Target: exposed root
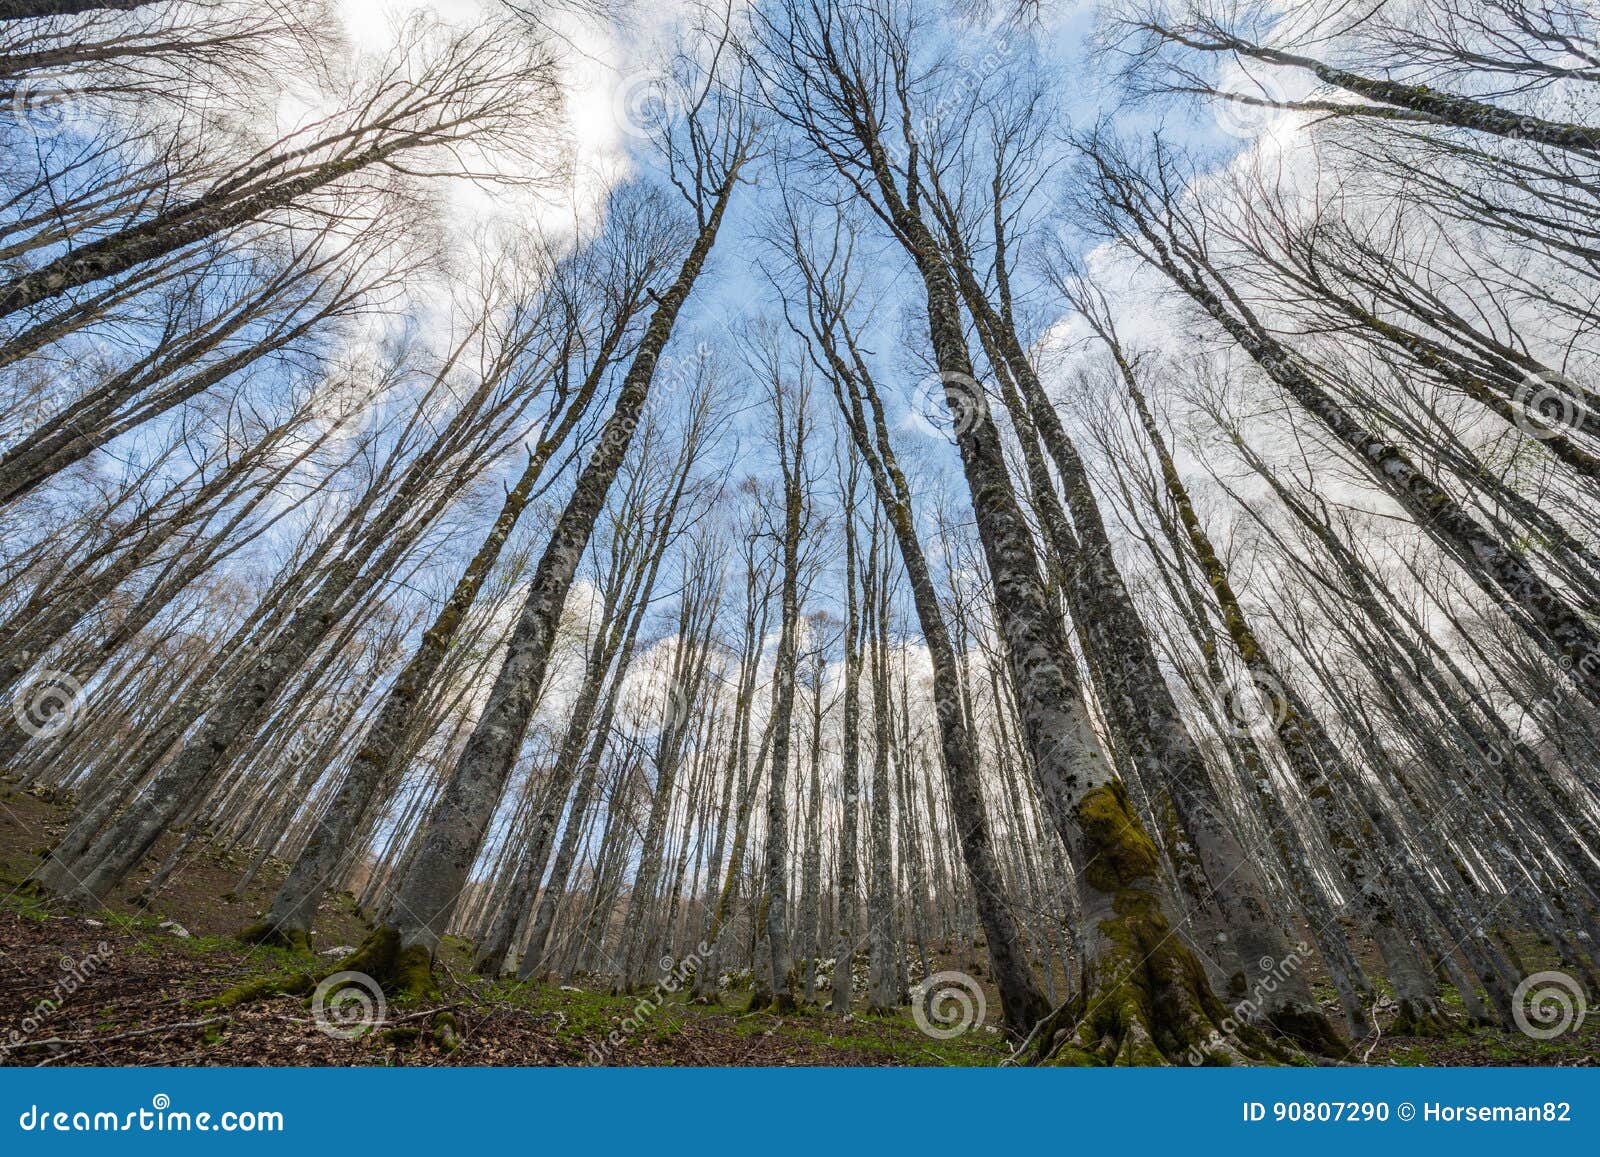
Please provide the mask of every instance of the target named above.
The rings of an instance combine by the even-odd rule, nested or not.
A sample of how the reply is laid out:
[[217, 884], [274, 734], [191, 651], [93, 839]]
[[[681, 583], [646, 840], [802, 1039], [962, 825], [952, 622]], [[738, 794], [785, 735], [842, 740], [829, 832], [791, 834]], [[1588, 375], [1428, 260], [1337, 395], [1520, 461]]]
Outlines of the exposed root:
[[1048, 1038], [1041, 1034], [1051, 1064], [1102, 1066], [1223, 1065], [1284, 1062], [1289, 1056], [1255, 1027], [1235, 1022], [1211, 990], [1198, 959], [1172, 935], [1158, 911], [1123, 914], [1100, 925], [1109, 943], [1084, 987], [1084, 995], [1061, 1012]]
[[243, 930], [236, 938], [244, 943], [307, 953], [311, 951], [310, 935], [303, 929], [284, 927], [263, 919]]
[[444, 1052], [454, 1052], [460, 1045], [459, 1026], [455, 1015], [449, 1011], [441, 1011], [432, 1017], [428, 1036], [431, 1041]]
[[31, 876], [16, 884], [11, 894], [15, 897], [32, 901], [45, 906], [69, 907], [62, 896], [46, 886], [35, 876]]
[[1075, 809], [1084, 841], [1084, 881], [1096, 901], [1092, 922], [1098, 943], [1078, 997], [1052, 1015], [1047, 1029], [1038, 1034], [1040, 1059], [1052, 1064], [1105, 1066], [1216, 1065], [1286, 1062], [1291, 1056], [1256, 1028], [1232, 1017], [1213, 991], [1201, 963], [1171, 929], [1160, 906], [1159, 853], [1134, 816], [1122, 784], [1115, 782], [1087, 791]]
[[1398, 1015], [1389, 1030], [1389, 1035], [1428, 1037], [1443, 1035], [1451, 1031], [1450, 1019], [1439, 1003], [1431, 998], [1416, 997], [1398, 1000]]
[[313, 991], [318, 979], [308, 972], [270, 974], [228, 989], [214, 997], [198, 1002], [198, 1007], [204, 1010], [219, 1010], [284, 995], [306, 995]]
[[773, 1003], [773, 993], [768, 985], [758, 980], [753, 983], [750, 995], [742, 1011], [745, 1014], [765, 1011], [769, 1009]]
[[1318, 1008], [1301, 1005], [1288, 1005], [1273, 1012], [1264, 1018], [1265, 1025], [1308, 1053], [1336, 1060], [1346, 1059], [1350, 1054], [1350, 1045], [1337, 1032], [1327, 1018]]
[[382, 989], [391, 1002], [422, 1001], [438, 998], [438, 984], [434, 975], [432, 954], [423, 944], [402, 948], [402, 936], [398, 929], [380, 924], [354, 952], [329, 971], [329, 976], [342, 972], [362, 973], [372, 978]]
[[[394, 1004], [412, 1001], [422, 1002], [439, 997], [438, 986], [433, 974], [431, 955], [420, 945], [402, 950], [400, 931], [389, 927], [381, 927], [370, 934], [357, 950], [329, 969], [316, 971], [300, 970], [272, 974], [239, 985], [200, 1003], [203, 1009], [221, 1009], [283, 995], [303, 996], [312, 993], [326, 980], [343, 973], [359, 973], [371, 978]], [[454, 1040], [454, 1023], [452, 1019], [449, 1036]], [[334, 988], [324, 995], [331, 998], [338, 991]]]

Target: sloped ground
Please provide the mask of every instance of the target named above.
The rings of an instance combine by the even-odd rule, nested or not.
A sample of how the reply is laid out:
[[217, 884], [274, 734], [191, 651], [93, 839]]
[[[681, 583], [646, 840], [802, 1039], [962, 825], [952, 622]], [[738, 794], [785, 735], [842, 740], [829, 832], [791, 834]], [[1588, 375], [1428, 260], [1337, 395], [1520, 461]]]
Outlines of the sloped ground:
[[[992, 1065], [1007, 1056], [1003, 1036], [983, 1029], [946, 1042], [919, 1033], [909, 1016], [836, 1018], [817, 1012], [802, 1016], [736, 1015], [730, 1008], [693, 1006], [676, 997], [641, 1013], [640, 998], [485, 981], [470, 973], [464, 944], [446, 944], [441, 999], [459, 1022], [460, 1047], [447, 1053], [418, 1033], [436, 1007], [386, 1007], [382, 1021], [347, 1039], [323, 1031], [306, 998], [285, 996], [211, 1012], [201, 1002], [247, 980], [308, 967], [307, 958], [231, 940], [265, 905], [283, 872], [269, 861], [249, 887], [234, 895], [249, 862], [206, 847], [190, 849], [148, 912], [130, 902], [177, 843], [164, 837], [143, 871], [112, 899], [107, 911], [91, 915], [45, 906], [19, 886], [64, 827], [65, 807], [12, 789], [0, 789], [0, 1050], [0, 1064], [386, 1065]], [[367, 930], [348, 894], [330, 898], [319, 915], [317, 940], [328, 968]]]
[[[639, 1011], [639, 998], [490, 983], [449, 971], [440, 1005], [393, 1007], [351, 1040], [320, 1028], [305, 998], [284, 996], [211, 1013], [199, 1002], [239, 983], [296, 963], [288, 954], [253, 951], [220, 938], [177, 935], [146, 920], [59, 917], [12, 901], [0, 915], [0, 947], [5, 971], [0, 996], [0, 1041], [32, 1021], [34, 1026], [0, 1063], [90, 1065], [586, 1065], [809, 1065], [994, 1064], [1006, 1055], [998, 1034], [981, 1033], [953, 1042], [931, 1041], [902, 1019], [837, 1021], [819, 1014], [799, 1017], [737, 1016], [721, 1009], [693, 1007], [676, 1000], [638, 1016], [639, 1027], [624, 1034], [621, 1026]], [[449, 1007], [459, 1023], [460, 1047], [446, 1053], [419, 1031], [439, 1007]], [[70, 971], [72, 961], [87, 978], [52, 1010], [39, 1006]], [[102, 942], [111, 948], [103, 964], [98, 962]]]
[[[836, 1018], [817, 1011], [798, 1016], [740, 1015], [728, 1007], [693, 1007], [674, 995], [658, 1006], [628, 996], [485, 981], [469, 973], [465, 944], [447, 946], [439, 1005], [384, 1008], [381, 1021], [358, 1001], [342, 1009], [363, 1018], [342, 1029], [337, 1009], [318, 1018], [305, 997], [283, 996], [211, 1012], [201, 1002], [245, 981], [309, 966], [306, 958], [242, 945], [228, 937], [261, 909], [282, 871], [270, 863], [237, 898], [232, 893], [247, 864], [212, 848], [189, 853], [150, 912], [128, 903], [147, 877], [137, 879], [103, 912], [92, 915], [51, 909], [17, 887], [62, 826], [64, 809], [57, 804], [6, 789], [0, 802], [0, 1065], [995, 1065], [1007, 1056], [1006, 1038], [986, 1026], [947, 1041], [920, 1033], [909, 1016]], [[1369, 1064], [1527, 1065], [1600, 1063], [1600, 1013], [1592, 1013], [1584, 1026], [1545, 1043], [1514, 1033], [1464, 1029], [1443, 1038], [1380, 1037], [1357, 1048]], [[337, 947], [358, 943], [365, 929], [348, 895], [330, 900], [318, 924], [326, 968], [338, 960]], [[460, 1046], [447, 1053], [421, 1031], [438, 1008], [450, 1008], [459, 1026]], [[164, 842], [151, 861], [158, 863], [175, 844]]]

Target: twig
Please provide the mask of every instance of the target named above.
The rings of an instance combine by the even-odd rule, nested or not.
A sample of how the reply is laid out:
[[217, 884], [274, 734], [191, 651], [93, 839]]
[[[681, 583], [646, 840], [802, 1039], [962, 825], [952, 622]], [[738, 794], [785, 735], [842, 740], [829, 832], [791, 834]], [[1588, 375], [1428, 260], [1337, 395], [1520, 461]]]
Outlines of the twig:
[[183, 1022], [114, 1034], [73, 1039], [54, 1037], [22, 1042], [12, 1045], [0, 1045], [0, 1051], [12, 1051], [30, 1048], [69, 1046], [99, 1044], [187, 1029], [204, 1027], [212, 1024], [232, 1021], [230, 1016], [218, 1016], [195, 1021]]
[[434, 1015], [441, 1012], [453, 1011], [460, 1007], [460, 1003], [456, 1002], [435, 1008], [414, 1012], [401, 1017], [393, 1018], [392, 1023], [397, 1024]]
[[35, 1067], [45, 1067], [65, 1060], [66, 1059], [77, 1055], [83, 1051], [82, 1049], [73, 1049], [65, 1052], [53, 1054], [40, 1061]]
[[1008, 1067], [1016, 1064], [1018, 1060], [1025, 1052], [1045, 1025], [1054, 1023], [1056, 1018], [1072, 1000], [1069, 998], [1036, 1023], [1031, 1031], [1014, 1052], [1001, 1062], [999, 1067]]
[[1371, 1045], [1367, 1049], [1362, 1058], [1363, 1065], [1367, 1062], [1382, 1038], [1382, 1032], [1377, 1019], [1377, 1006], [1375, 1001], [1371, 1007], [1370, 1012], [1374, 1035]]

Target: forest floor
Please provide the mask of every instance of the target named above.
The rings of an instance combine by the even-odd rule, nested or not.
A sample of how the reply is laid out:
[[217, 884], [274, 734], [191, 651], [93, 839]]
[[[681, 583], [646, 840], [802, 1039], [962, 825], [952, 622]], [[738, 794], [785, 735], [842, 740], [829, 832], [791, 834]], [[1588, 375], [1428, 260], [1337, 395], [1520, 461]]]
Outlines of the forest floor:
[[[655, 1007], [634, 996], [482, 979], [471, 974], [466, 944], [448, 941], [443, 955], [439, 1005], [390, 1008], [379, 1028], [348, 1039], [323, 1031], [304, 996], [282, 996], [214, 1011], [203, 1003], [237, 984], [308, 967], [307, 957], [244, 945], [230, 937], [262, 910], [281, 876], [281, 865], [268, 861], [244, 892], [232, 893], [249, 862], [211, 848], [190, 848], [153, 906], [146, 910], [129, 902], [154, 869], [148, 868], [97, 914], [58, 910], [37, 901], [20, 885], [64, 826], [61, 805], [0, 787], [0, 1065], [870, 1065], [989, 1066], [1007, 1057], [1007, 1040], [991, 1024], [946, 1041], [920, 1033], [909, 1015], [834, 1017], [817, 1010], [789, 1016], [735, 1011], [748, 998], [735, 991], [722, 1006], [695, 1006], [674, 995]], [[1591, 1013], [1585, 1026], [1546, 1043], [1512, 1032], [1462, 1027], [1440, 1038], [1381, 1036], [1358, 1045], [1356, 1056], [1373, 1065], [1600, 1065], [1600, 1015]], [[323, 970], [330, 970], [366, 930], [350, 896], [330, 897], [317, 921]], [[417, 1031], [437, 1007], [450, 1007], [459, 1027], [460, 1047], [446, 1052]], [[175, 846], [168, 837], [149, 859], [158, 865]]]

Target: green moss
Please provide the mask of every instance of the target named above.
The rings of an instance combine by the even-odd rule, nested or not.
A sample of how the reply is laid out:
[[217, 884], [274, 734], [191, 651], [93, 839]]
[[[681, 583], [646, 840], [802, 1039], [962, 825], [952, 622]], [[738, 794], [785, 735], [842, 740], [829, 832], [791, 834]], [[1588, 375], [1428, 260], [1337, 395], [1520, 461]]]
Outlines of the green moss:
[[378, 983], [392, 1003], [420, 1002], [438, 998], [439, 991], [433, 972], [433, 956], [425, 946], [418, 944], [403, 948], [400, 930], [388, 925], [381, 925], [365, 938], [365, 942], [330, 971], [329, 976], [342, 971], [364, 973]]
[[311, 949], [310, 935], [302, 929], [287, 929], [263, 919], [251, 925], [239, 933], [237, 940], [247, 944], [281, 948], [296, 952], [310, 953]]
[[1392, 1035], [1424, 1037], [1444, 1035], [1450, 1031], [1449, 1019], [1435, 1006], [1403, 999], [1399, 1004], [1399, 1012], [1389, 1031]]
[[460, 1044], [459, 1027], [456, 1017], [452, 1012], [442, 1011], [433, 1017], [430, 1028], [429, 1037], [439, 1048], [448, 1053], [456, 1051]]
[[1118, 780], [1086, 792], [1076, 807], [1076, 816], [1084, 840], [1085, 880], [1088, 885], [1103, 893], [1115, 895], [1128, 888], [1158, 878], [1159, 854], [1153, 842], [1136, 819], [1123, 784]]
[[215, 1011], [282, 995], [306, 995], [316, 987], [316, 979], [308, 972], [288, 974], [279, 973], [260, 977], [228, 989], [216, 996], [198, 1002], [197, 1007], [203, 1011]]
[[48, 895], [31, 879], [16, 881], [14, 876], [7, 874], [0, 877], [0, 887], [9, 887], [10, 893], [0, 904], [4, 909], [14, 912], [23, 918], [40, 923], [53, 919], [56, 905]]
[[1157, 849], [1136, 818], [1122, 783], [1115, 781], [1086, 792], [1074, 810], [1083, 838], [1084, 882], [1098, 894], [1090, 910], [1103, 914], [1095, 925], [1099, 942], [1078, 998], [1038, 1034], [1045, 1057], [1055, 1064], [1139, 1066], [1178, 1063], [1229, 1064], [1244, 1060], [1278, 1062], [1286, 1055], [1256, 1029], [1231, 1024], [1229, 1033], [1218, 1031], [1230, 1015], [1213, 992], [1200, 962], [1172, 931], [1162, 910]]
[[[380, 927], [351, 955], [321, 974], [293, 967], [242, 983], [200, 1003], [201, 1009], [220, 1009], [282, 995], [305, 995], [313, 991], [323, 979], [344, 972], [364, 973], [378, 983], [391, 1003], [399, 1004], [435, 999], [439, 993], [432, 971], [432, 958], [424, 947], [417, 945], [404, 949], [400, 948], [400, 933], [393, 928]], [[279, 949], [285, 959], [295, 961], [297, 954]]]

